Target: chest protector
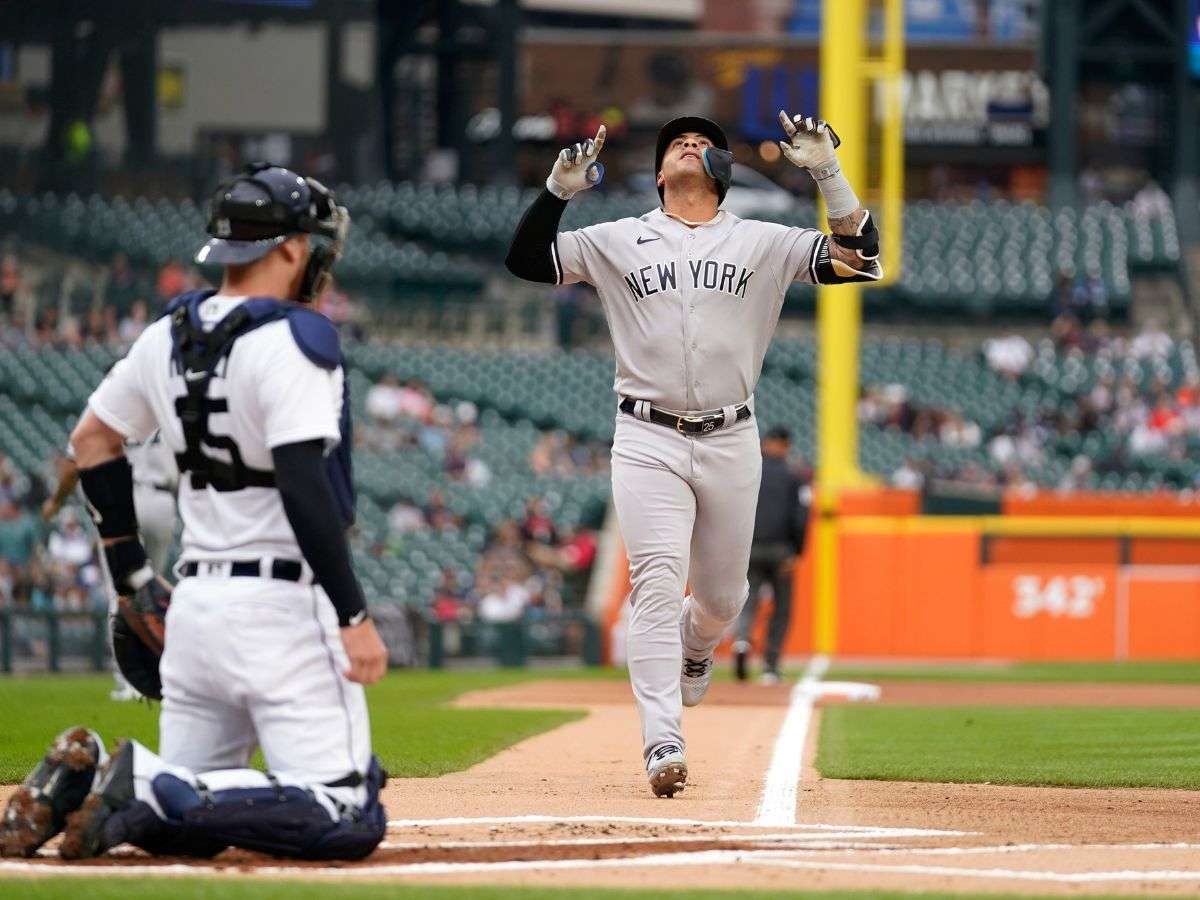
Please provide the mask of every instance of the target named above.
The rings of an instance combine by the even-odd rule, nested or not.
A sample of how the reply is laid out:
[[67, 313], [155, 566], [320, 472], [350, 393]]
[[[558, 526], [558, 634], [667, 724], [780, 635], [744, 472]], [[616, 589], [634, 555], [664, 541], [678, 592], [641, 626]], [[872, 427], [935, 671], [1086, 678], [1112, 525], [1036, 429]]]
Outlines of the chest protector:
[[[192, 488], [230, 492], [252, 487], [275, 488], [274, 472], [246, 466], [236, 442], [227, 435], [213, 435], [209, 429], [209, 415], [230, 411], [228, 398], [209, 398], [208, 386], [238, 338], [268, 323], [286, 319], [296, 344], [309, 360], [330, 372], [343, 363], [336, 329], [330, 321], [312, 309], [271, 298], [250, 298], [232, 309], [211, 329], [205, 330], [199, 314], [200, 305], [216, 293], [210, 290], [185, 293], [172, 300], [164, 314], [171, 319], [172, 371], [182, 374], [187, 392], [176, 400], [175, 409], [182, 426], [185, 450], [174, 455], [181, 477], [188, 477]], [[344, 379], [338, 447], [326, 456], [325, 467], [344, 524], [348, 527], [354, 520], [355, 497], [351, 463], [352, 429], [348, 378]], [[206, 454], [205, 447], [222, 451], [229, 456], [227, 461]]]

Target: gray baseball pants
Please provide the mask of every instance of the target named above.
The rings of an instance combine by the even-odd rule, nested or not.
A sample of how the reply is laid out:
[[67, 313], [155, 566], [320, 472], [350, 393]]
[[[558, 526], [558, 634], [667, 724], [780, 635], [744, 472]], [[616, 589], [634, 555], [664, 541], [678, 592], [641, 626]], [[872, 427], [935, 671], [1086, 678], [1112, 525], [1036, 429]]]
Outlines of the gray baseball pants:
[[[641, 721], [644, 758], [660, 743], [673, 742], [683, 747], [680, 677], [683, 656], [700, 659], [710, 655], [742, 608], [748, 595], [747, 573], [761, 473], [761, 459], [757, 426], [754, 417], [702, 436], [691, 436], [619, 413], [614, 437], [612, 478], [615, 507], [630, 566], [632, 610], [627, 635], [627, 663]], [[684, 592], [689, 585], [692, 593], [685, 601]]]

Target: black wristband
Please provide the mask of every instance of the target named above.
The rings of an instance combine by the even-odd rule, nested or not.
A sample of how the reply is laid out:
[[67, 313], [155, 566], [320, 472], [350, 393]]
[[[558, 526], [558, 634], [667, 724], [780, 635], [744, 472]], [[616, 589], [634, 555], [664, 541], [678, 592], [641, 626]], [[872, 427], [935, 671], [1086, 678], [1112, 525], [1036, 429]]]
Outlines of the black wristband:
[[103, 546], [105, 557], [117, 595], [127, 596], [135, 591], [154, 574], [149, 566], [147, 554], [139, 539], [131, 538]]
[[80, 482], [89, 506], [89, 511], [102, 539], [132, 537], [138, 535], [138, 524], [133, 498], [132, 468], [124, 455], [104, 463], [79, 470]]

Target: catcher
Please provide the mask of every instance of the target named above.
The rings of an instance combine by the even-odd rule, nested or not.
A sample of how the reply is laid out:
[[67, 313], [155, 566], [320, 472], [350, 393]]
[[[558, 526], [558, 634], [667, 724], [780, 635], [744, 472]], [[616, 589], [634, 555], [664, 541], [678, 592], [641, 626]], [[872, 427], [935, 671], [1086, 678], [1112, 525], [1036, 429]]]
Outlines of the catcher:
[[[196, 260], [225, 266], [220, 290], [183, 294], [139, 338], [93, 394], [72, 438], [82, 484], [121, 604], [113, 623], [113, 649], [123, 673], [142, 695], [161, 699], [159, 754], [132, 740], [108, 756], [100, 736], [80, 726], [63, 732], [11, 800], [0, 824], [0, 853], [27, 857], [65, 828], [60, 854], [67, 859], [93, 858], [124, 842], [151, 853], [208, 857], [230, 846], [301, 859], [359, 859], [371, 853], [385, 834], [386, 816], [378, 795], [387, 777], [372, 753], [363, 685], [380, 679], [388, 661], [353, 571], [345, 532], [355, 507], [350, 476], [349, 403], [336, 330], [308, 306], [326, 286], [349, 225], [349, 215], [321, 183], [281, 168], [258, 163], [217, 190], [206, 242]], [[184, 528], [179, 583], [173, 591], [155, 572], [140, 539], [126, 441], [144, 441], [159, 429], [180, 471], [179, 506]], [[254, 748], [262, 748], [269, 772], [247, 769]]]

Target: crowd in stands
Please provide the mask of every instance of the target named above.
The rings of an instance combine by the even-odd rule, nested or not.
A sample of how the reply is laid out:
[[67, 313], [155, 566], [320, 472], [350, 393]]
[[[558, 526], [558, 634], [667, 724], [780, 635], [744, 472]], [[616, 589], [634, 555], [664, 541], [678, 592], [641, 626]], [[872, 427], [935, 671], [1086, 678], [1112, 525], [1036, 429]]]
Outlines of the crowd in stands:
[[0, 453], [0, 608], [22, 609], [37, 612], [85, 612], [105, 609], [107, 602], [92, 536], [82, 523], [76, 509], [68, 507], [47, 520], [42, 517], [42, 507], [48, 495], [47, 481], [41, 477], [23, 475]]
[[[579, 604], [596, 551], [596, 534], [584, 528], [559, 528], [549, 514], [544, 499], [533, 495], [526, 502], [523, 518], [497, 522], [470, 578], [447, 566], [427, 612], [445, 626], [460, 626], [474, 621], [498, 624], [559, 613], [565, 606]], [[359, 445], [376, 450], [418, 449], [439, 462], [442, 473], [448, 480], [482, 489], [493, 477], [488, 465], [474, 453], [481, 445], [476, 406], [471, 402], [439, 403], [427, 386], [417, 379], [403, 381], [388, 373], [368, 389], [365, 399], [366, 420], [355, 436]], [[534, 475], [569, 477], [607, 472], [608, 448], [597, 442], [583, 442], [559, 428], [541, 433], [528, 454], [527, 465]], [[388, 542], [392, 551], [401, 552], [407, 535], [427, 531], [457, 531], [469, 524], [451, 508], [442, 488], [432, 487], [424, 498], [401, 498], [388, 510]]]
[[[38, 285], [28, 278], [20, 254], [14, 244], [0, 245], [0, 347], [51, 347], [76, 349], [91, 341], [114, 347], [128, 347], [162, 311], [167, 302], [182, 292], [208, 287], [209, 282], [198, 269], [175, 259], [167, 261], [155, 273], [136, 270], [125, 254], [117, 252], [107, 264], [96, 266], [87, 279], [64, 289], [64, 285]], [[318, 301], [317, 308], [342, 328], [343, 332], [359, 338], [362, 334], [361, 309], [346, 292], [332, 287]]]
[[506, 520], [495, 526], [490, 540], [480, 558], [471, 584], [463, 584], [453, 569], [445, 569], [431, 605], [431, 612], [439, 622], [462, 625], [475, 620], [489, 624], [503, 624], [525, 619], [537, 619], [562, 612], [568, 606], [578, 607], [582, 602], [587, 576], [595, 559], [597, 547], [595, 532], [582, 528], [557, 528], [548, 514], [543, 499], [534, 497], [528, 500], [523, 520]]
[[[1130, 338], [1113, 336], [1098, 317], [1084, 330], [1075, 316], [1068, 314], [1056, 318], [1040, 350], [1022, 334], [1014, 332], [984, 341], [981, 351], [990, 369], [1018, 385], [1041, 377], [1035, 371], [1039, 353], [1049, 353], [1058, 367], [1064, 360], [1077, 366], [1090, 366], [1096, 374], [1075, 389], [1063, 386], [1064, 401], [1034, 410], [1013, 409], [1006, 420], [986, 430], [954, 409], [923, 406], [911, 402], [903, 384], [870, 385], [859, 402], [859, 421], [907, 434], [918, 441], [932, 437], [944, 448], [985, 448], [988, 466], [976, 461], [936, 466], [922, 458], [908, 458], [890, 477], [895, 486], [920, 489], [931, 476], [988, 487], [1034, 488], [1028, 470], [1045, 462], [1049, 445], [1057, 438], [1102, 435], [1116, 446], [1113, 453], [1097, 459], [1081, 453], [1073, 455], [1068, 471], [1056, 486], [1060, 490], [1085, 489], [1092, 474], [1125, 473], [1141, 459], [1160, 458], [1182, 462], [1200, 439], [1200, 371], [1193, 356], [1183, 353], [1183, 380], [1172, 387], [1168, 362], [1179, 350], [1175, 340], [1152, 318]], [[1139, 376], [1144, 364], [1160, 374], [1147, 378]]]

